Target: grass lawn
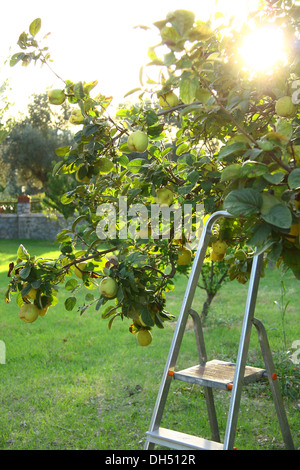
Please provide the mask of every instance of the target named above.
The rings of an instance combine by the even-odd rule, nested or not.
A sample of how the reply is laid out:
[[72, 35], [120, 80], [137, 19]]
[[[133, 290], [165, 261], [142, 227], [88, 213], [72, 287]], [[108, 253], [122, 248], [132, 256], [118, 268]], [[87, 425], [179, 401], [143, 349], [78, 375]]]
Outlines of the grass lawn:
[[[31, 325], [20, 321], [14, 296], [10, 304], [0, 303], [0, 338], [6, 345], [6, 362], [0, 366], [0, 450], [63, 450], [84, 449], [107, 450], [137, 450], [143, 447], [175, 325], [168, 324], [164, 330], [155, 329], [151, 345], [145, 348], [139, 347], [134, 336], [128, 332], [129, 322], [115, 321], [110, 332], [100, 313], [89, 309], [81, 317], [76, 310], [67, 313], [64, 308], [64, 300], [68, 295], [62, 288], [59, 304]], [[280, 312], [273, 301], [280, 300], [281, 274], [270, 269], [261, 281], [255, 317], [262, 320], [266, 328], [284, 396], [284, 401], [295, 446], [300, 449], [299, 418], [300, 405], [299, 384], [299, 366], [287, 360], [284, 338], [285, 333], [287, 349], [300, 337], [299, 312], [299, 283], [289, 273], [284, 276], [286, 291], [285, 302], [289, 302], [283, 326]], [[258, 450], [283, 449], [283, 443], [268, 383], [264, 381], [244, 388], [238, 422], [235, 445], [240, 449]], [[204, 330], [208, 357], [235, 361], [246, 296], [247, 287], [234, 282], [226, 284], [213, 302]], [[205, 401], [202, 388], [175, 381], [171, 386], [162, 426], [210, 438]], [[20, 240], [0, 240], [0, 295], [3, 300], [7, 283], [8, 262], [14, 261]], [[193, 330], [187, 330], [180, 351], [177, 369], [198, 363]], [[49, 257], [57, 253], [57, 245], [51, 242], [27, 240], [22, 242], [30, 253]], [[215, 391], [217, 413], [222, 436], [225, 429], [230, 396], [229, 392]], [[176, 291], [169, 294], [168, 310], [178, 315], [187, 280], [178, 276]], [[248, 360], [249, 365], [263, 367], [256, 333], [253, 329]], [[203, 301], [203, 294], [199, 290], [193, 307], [199, 311]]]

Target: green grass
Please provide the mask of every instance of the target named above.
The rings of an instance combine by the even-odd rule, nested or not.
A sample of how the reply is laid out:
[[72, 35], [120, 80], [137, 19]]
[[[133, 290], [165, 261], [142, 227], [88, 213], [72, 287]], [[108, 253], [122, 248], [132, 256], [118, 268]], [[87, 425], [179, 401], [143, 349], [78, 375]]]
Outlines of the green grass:
[[[81, 316], [75, 311], [66, 312], [63, 303], [68, 294], [61, 289], [59, 304], [31, 325], [20, 322], [14, 296], [10, 304], [0, 303], [0, 339], [6, 344], [6, 363], [0, 365], [0, 450], [30, 449], [41, 450], [87, 449], [106, 450], [135, 450], [143, 448], [147, 432], [175, 325], [169, 325], [163, 330], [154, 330], [151, 346], [144, 348], [138, 346], [135, 337], [128, 332], [129, 322], [115, 321], [110, 331], [99, 313], [90, 309]], [[284, 401], [295, 446], [300, 449], [299, 422], [299, 366], [294, 366], [286, 358], [280, 312], [272, 301], [280, 299], [280, 273], [270, 270], [261, 281], [256, 315], [265, 325], [284, 394]], [[243, 392], [235, 445], [240, 449], [281, 449], [283, 444], [272, 398], [267, 383], [263, 382], [245, 388]], [[247, 287], [234, 282], [225, 285], [213, 303], [204, 330], [208, 357], [235, 361], [244, 307]], [[163, 419], [163, 426], [210, 438], [204, 396], [201, 388], [175, 381], [171, 387]], [[300, 337], [298, 292], [300, 283], [287, 274], [284, 279], [287, 290], [286, 300], [290, 301], [286, 315], [285, 331], [288, 349]], [[0, 295], [3, 300], [7, 284], [8, 263], [14, 260], [19, 240], [0, 240]], [[178, 368], [196, 364], [197, 356], [193, 331], [186, 330], [178, 360]], [[222, 436], [225, 430], [230, 394], [216, 391], [215, 396], [217, 412]], [[50, 256], [57, 252], [57, 245], [50, 242], [28, 240], [23, 243], [31, 254]], [[178, 277], [176, 291], [169, 294], [168, 308], [177, 316], [187, 282], [185, 278]], [[248, 364], [260, 367], [263, 365], [255, 331], [252, 332]], [[201, 306], [203, 293], [198, 291], [193, 307]]]

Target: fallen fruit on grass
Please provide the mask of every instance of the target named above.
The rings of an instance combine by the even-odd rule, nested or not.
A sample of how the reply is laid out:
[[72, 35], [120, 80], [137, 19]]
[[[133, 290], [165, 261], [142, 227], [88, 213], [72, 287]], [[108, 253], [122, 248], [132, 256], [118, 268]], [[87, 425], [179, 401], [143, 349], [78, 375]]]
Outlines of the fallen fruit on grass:
[[177, 264], [182, 266], [190, 264], [192, 257], [192, 251], [189, 249], [185, 247], [181, 247], [179, 250], [179, 256], [178, 254]]
[[65, 101], [66, 97], [64, 91], [65, 90], [57, 89], [53, 89], [48, 92], [48, 97], [50, 104], [59, 105], [63, 103]]
[[20, 307], [19, 316], [24, 322], [31, 323], [33, 322], [38, 318], [39, 314], [39, 310], [37, 306], [35, 304], [31, 303], [29, 304], [25, 303]]
[[150, 344], [152, 340], [152, 336], [150, 331], [148, 330], [140, 330], [136, 335], [138, 344], [141, 346], [146, 346]]
[[101, 282], [99, 288], [100, 292], [104, 297], [109, 298], [113, 298], [116, 296], [118, 289], [118, 285], [116, 281], [113, 278], [109, 277], [105, 277]]
[[127, 145], [129, 150], [135, 152], [141, 153], [145, 151], [147, 149], [148, 145], [148, 135], [143, 132], [138, 130], [131, 133], [129, 137], [128, 136]]

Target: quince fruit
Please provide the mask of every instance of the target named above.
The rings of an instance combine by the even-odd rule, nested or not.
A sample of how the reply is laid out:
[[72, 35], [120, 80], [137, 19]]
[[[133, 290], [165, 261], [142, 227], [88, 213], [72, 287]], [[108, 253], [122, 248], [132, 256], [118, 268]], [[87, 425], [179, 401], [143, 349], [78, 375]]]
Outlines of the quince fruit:
[[131, 133], [127, 141], [127, 145], [130, 151], [141, 153], [145, 151], [147, 149], [148, 145], [148, 135], [143, 132], [138, 130]]
[[39, 316], [45, 316], [49, 308], [49, 305], [45, 306], [44, 308], [40, 309], [39, 310]]
[[31, 288], [30, 290], [25, 296], [26, 299], [35, 300], [37, 295], [37, 289]]
[[152, 336], [150, 331], [148, 330], [140, 330], [136, 335], [138, 344], [141, 346], [148, 346], [152, 341]]
[[27, 323], [31, 323], [35, 321], [38, 318], [39, 314], [39, 310], [37, 306], [35, 304], [31, 303], [24, 303], [21, 307], [19, 313], [19, 317], [24, 321]]
[[101, 282], [99, 288], [100, 292], [104, 297], [109, 298], [113, 298], [116, 296], [118, 289], [118, 285], [116, 281], [113, 278], [109, 277], [105, 277]]
[[224, 254], [216, 254], [215, 251], [212, 250], [210, 254], [210, 257], [212, 261], [219, 261], [223, 260], [224, 256]]
[[185, 247], [181, 247], [179, 250], [179, 256], [178, 254], [177, 264], [182, 266], [189, 265], [191, 261], [192, 257], [192, 251]]
[[177, 96], [174, 92], [169, 92], [165, 94], [160, 96], [159, 99], [159, 105], [165, 110], [167, 110], [178, 105], [179, 100]]
[[283, 96], [277, 100], [275, 107], [275, 111], [278, 116], [285, 117], [289, 118], [294, 116], [296, 112], [297, 108], [293, 102], [290, 96]]
[[156, 194], [157, 196], [156, 201], [160, 206], [165, 205], [169, 206], [172, 204], [174, 195], [173, 196], [173, 192], [169, 189], [165, 187], [156, 190]]
[[65, 90], [57, 89], [53, 89], [48, 92], [48, 97], [50, 104], [59, 105], [60, 105], [65, 101], [66, 97], [64, 91]]
[[73, 109], [70, 116], [69, 121], [71, 124], [78, 125], [83, 123], [85, 118], [84, 117], [81, 112], [80, 109]]
[[85, 268], [87, 263], [85, 262], [81, 262], [76, 265], [78, 266], [75, 266], [74, 273], [79, 279], [82, 279], [83, 275], [83, 272]]
[[219, 240], [213, 243], [212, 244], [212, 248], [213, 252], [217, 255], [225, 255], [226, 252], [228, 247], [227, 243], [224, 241]]
[[289, 242], [295, 243], [297, 240], [297, 238], [300, 234], [300, 219], [298, 219], [298, 223], [294, 224], [291, 225], [290, 231], [287, 237], [286, 237]]
[[98, 173], [103, 174], [107, 174], [112, 170], [114, 166], [113, 162], [109, 159], [105, 157], [100, 157], [94, 165], [95, 172], [98, 174]]

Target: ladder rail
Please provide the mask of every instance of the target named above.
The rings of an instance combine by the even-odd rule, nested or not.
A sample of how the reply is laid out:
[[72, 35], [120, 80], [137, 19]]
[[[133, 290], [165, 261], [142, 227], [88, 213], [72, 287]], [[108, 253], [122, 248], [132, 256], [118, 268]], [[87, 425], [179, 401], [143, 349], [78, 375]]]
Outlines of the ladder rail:
[[256, 300], [262, 267], [263, 259], [263, 253], [254, 256], [252, 266], [250, 278], [249, 282], [249, 286], [244, 315], [236, 364], [235, 372], [231, 397], [224, 439], [224, 450], [233, 449], [235, 436], [238, 414], [243, 383], [243, 380], [250, 341], [252, 322], [254, 315]]
[[[223, 217], [232, 218], [233, 216], [226, 211], [218, 211], [210, 216], [205, 225], [202, 231], [195, 257], [191, 270], [185, 293], [170, 348], [160, 385], [149, 428], [149, 432], [156, 430], [159, 427], [172, 378], [168, 372], [174, 370], [186, 324], [189, 313], [197, 285], [198, 280], [211, 236], [213, 227], [217, 220]], [[149, 449], [149, 443], [146, 439], [145, 449]]]
[[253, 318], [253, 323], [257, 331], [263, 357], [269, 382], [270, 388], [272, 393], [276, 411], [283, 438], [285, 445], [288, 450], [295, 450], [295, 449], [288, 422], [278, 381], [272, 356], [265, 328], [261, 321], [256, 318]]

